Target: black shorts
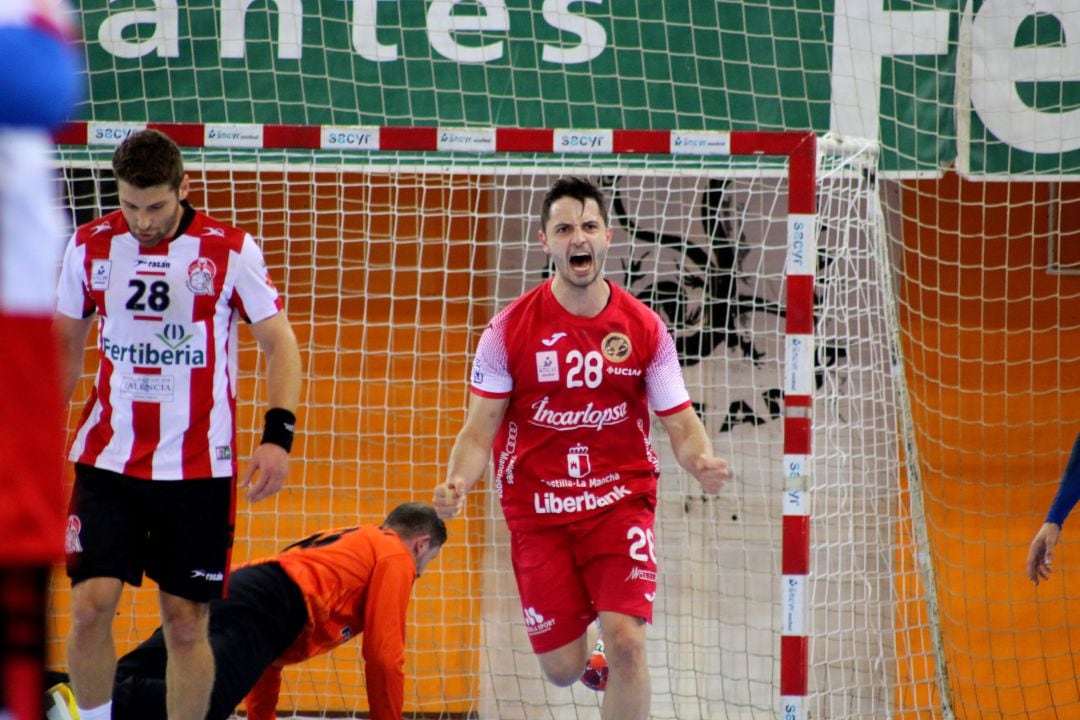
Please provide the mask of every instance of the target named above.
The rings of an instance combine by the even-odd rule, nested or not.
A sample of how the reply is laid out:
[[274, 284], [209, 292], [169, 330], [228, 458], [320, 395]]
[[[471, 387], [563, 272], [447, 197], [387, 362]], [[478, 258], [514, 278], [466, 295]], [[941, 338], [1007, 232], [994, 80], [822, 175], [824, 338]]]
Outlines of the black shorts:
[[233, 478], [213, 478], [177, 481], [151, 481], [129, 477], [81, 464], [75, 464], [75, 481], [69, 512], [66, 537], [67, 573], [73, 584], [95, 577], [114, 577], [134, 586], [140, 586], [144, 574], [154, 580], [162, 591], [196, 602], [205, 602], [222, 596], [227, 578], [235, 525], [235, 499]]
[[[210, 602], [209, 639], [215, 662], [215, 676], [207, 720], [227, 720], [270, 665], [288, 649], [305, 628], [309, 616], [304, 596], [299, 587], [275, 561], [241, 567], [231, 574], [227, 598]], [[112, 720], [167, 720], [166, 703], [166, 679], [167, 652], [162, 632], [159, 627], [152, 635], [118, 660], [113, 691]]]

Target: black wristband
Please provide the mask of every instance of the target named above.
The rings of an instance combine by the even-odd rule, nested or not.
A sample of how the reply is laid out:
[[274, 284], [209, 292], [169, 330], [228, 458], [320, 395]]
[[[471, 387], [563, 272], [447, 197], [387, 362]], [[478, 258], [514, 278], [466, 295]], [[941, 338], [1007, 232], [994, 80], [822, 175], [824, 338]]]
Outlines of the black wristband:
[[271, 408], [264, 415], [264, 430], [260, 444], [272, 443], [281, 447], [289, 453], [293, 444], [296, 418], [294, 412], [281, 408]]

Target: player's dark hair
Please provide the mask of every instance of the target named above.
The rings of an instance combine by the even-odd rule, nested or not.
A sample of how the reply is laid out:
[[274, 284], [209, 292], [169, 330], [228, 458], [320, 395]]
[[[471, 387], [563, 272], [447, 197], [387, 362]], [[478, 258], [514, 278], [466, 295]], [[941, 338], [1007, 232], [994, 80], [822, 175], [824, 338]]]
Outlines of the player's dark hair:
[[160, 131], [149, 129], [131, 133], [117, 148], [113, 155], [112, 166], [114, 174], [118, 180], [122, 180], [135, 188], [143, 189], [166, 184], [174, 190], [179, 189], [184, 175], [183, 159], [179, 147], [170, 138]]
[[589, 199], [595, 200], [605, 224], [608, 224], [608, 210], [603, 192], [592, 182], [584, 178], [569, 176], [564, 176], [555, 181], [544, 196], [540, 214], [541, 230], [546, 230], [552, 205], [558, 200], [565, 197], [573, 198], [584, 204]]
[[389, 514], [381, 526], [395, 531], [401, 539], [406, 540], [422, 535], [429, 535], [433, 546], [442, 546], [447, 540], [447, 530], [444, 521], [438, 517], [433, 505], [424, 503], [408, 502], [397, 506]]

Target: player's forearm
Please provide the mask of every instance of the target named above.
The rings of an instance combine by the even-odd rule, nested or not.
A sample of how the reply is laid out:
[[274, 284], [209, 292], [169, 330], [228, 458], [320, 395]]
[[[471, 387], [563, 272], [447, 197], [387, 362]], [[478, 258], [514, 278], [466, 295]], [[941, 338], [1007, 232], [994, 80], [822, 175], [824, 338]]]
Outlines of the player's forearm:
[[1057, 494], [1046, 517], [1046, 523], [1054, 523], [1061, 527], [1073, 508], [1080, 499], [1080, 434], [1074, 441], [1073, 447], [1065, 469], [1062, 476]]
[[295, 336], [289, 327], [287, 331], [265, 348], [267, 368], [267, 394], [268, 406], [272, 408], [281, 408], [294, 413], [298, 405], [301, 386], [302, 366], [298, 347]]
[[404, 675], [401, 666], [395, 663], [372, 661], [365, 658], [366, 664], [365, 679], [371, 720], [399, 720], [403, 717], [404, 695]]
[[478, 436], [476, 432], [470, 432], [466, 426], [459, 434], [451, 451], [448, 463], [446, 479], [448, 483], [463, 483], [466, 491], [470, 490], [485, 474], [489, 462], [491, 449], [491, 439]]
[[82, 363], [74, 361], [70, 354], [62, 351], [61, 354], [61, 398], [65, 403], [70, 402], [81, 375], [82, 367]]
[[682, 468], [692, 473], [696, 473], [697, 461], [701, 456], [713, 456], [713, 446], [704, 426], [692, 408], [688, 408], [666, 419], [661, 416], [661, 421], [668, 433], [676, 460]]
[[54, 330], [58, 348], [61, 378], [61, 386], [62, 398], [65, 402], [69, 402], [83, 372], [83, 357], [90, 324], [89, 320], [80, 320], [57, 314], [54, 318]]

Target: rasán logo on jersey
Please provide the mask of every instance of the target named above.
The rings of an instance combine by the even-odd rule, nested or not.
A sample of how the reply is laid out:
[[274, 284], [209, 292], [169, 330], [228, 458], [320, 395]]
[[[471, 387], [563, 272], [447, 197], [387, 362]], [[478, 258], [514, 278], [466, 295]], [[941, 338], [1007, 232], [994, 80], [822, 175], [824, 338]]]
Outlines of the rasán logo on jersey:
[[628, 407], [626, 401], [608, 408], [597, 408], [590, 402], [583, 408], [575, 410], [558, 410], [548, 407], [549, 398], [545, 397], [532, 405], [534, 413], [530, 420], [532, 424], [556, 430], [568, 430], [584, 428], [593, 428], [600, 431], [604, 426], [621, 423], [628, 418]]

